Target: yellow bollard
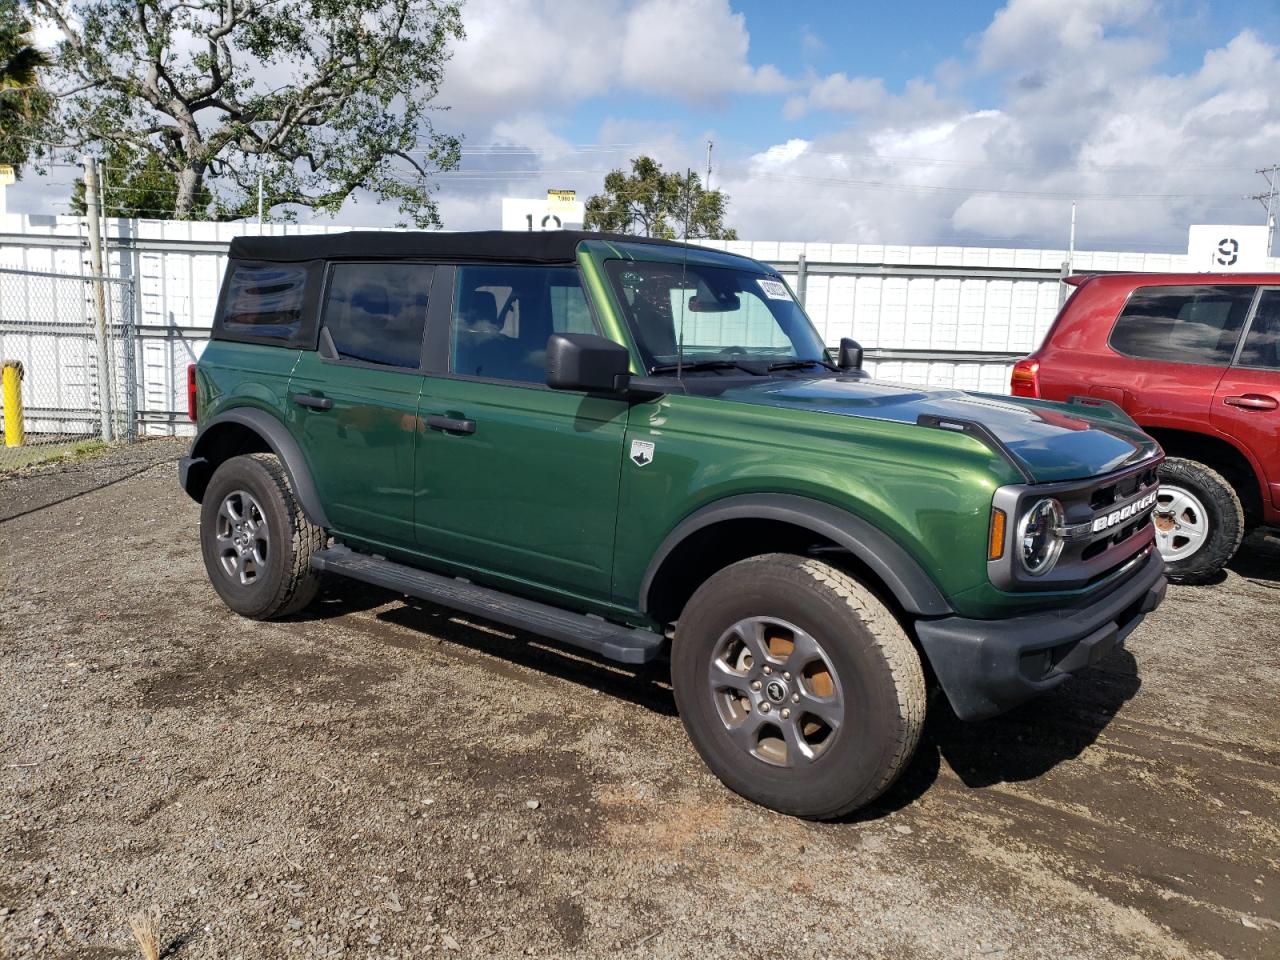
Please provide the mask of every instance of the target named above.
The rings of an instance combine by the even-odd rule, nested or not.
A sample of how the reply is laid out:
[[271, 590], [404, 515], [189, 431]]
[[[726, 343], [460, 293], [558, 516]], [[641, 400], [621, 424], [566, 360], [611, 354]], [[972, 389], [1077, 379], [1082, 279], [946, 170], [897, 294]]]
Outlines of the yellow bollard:
[[24, 373], [22, 364], [18, 361], [4, 361], [3, 366], [2, 384], [3, 394], [5, 447], [20, 447], [24, 441], [23, 411], [21, 391], [21, 383]]

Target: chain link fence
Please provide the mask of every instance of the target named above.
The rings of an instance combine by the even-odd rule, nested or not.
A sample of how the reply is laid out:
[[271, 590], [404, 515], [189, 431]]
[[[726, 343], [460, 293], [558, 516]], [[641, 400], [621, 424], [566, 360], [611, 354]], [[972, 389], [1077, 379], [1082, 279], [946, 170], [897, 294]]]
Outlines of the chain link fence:
[[0, 268], [0, 361], [3, 365], [3, 390], [0, 394], [0, 411], [4, 435], [0, 455], [0, 472], [15, 469], [55, 456], [72, 454], [92, 443], [135, 439], [137, 428], [136, 346], [135, 299], [131, 280]]

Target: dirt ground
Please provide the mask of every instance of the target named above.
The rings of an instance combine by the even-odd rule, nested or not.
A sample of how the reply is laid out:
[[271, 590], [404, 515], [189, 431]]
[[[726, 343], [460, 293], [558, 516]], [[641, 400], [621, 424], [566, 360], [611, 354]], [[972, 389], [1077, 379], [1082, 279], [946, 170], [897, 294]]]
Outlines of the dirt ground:
[[231, 615], [208, 586], [197, 548], [198, 510], [175, 485], [180, 442], [154, 442], [0, 483], [0, 668], [0, 957], [136, 957], [127, 917], [156, 906], [161, 945], [171, 958], [348, 957], [1029, 958], [1278, 957], [1280, 942], [1280, 546], [1256, 539], [1217, 586], [1174, 589], [1121, 653], [1039, 701], [990, 722], [962, 725], [936, 701], [917, 760], [883, 803], [846, 823], [814, 824], [776, 815], [733, 797], [706, 771], [687, 742], [660, 670], [637, 674], [352, 583], [332, 582], [317, 608], [289, 622], [255, 623]]

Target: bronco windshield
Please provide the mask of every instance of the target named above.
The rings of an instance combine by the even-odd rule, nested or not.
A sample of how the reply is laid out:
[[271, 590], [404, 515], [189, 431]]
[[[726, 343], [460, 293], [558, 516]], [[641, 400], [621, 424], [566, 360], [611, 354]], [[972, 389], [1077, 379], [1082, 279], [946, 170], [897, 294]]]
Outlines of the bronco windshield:
[[692, 264], [608, 260], [605, 266], [649, 372], [661, 372], [681, 366], [713, 368], [719, 365], [767, 368], [770, 363], [825, 362], [823, 342], [780, 278], [748, 270]]

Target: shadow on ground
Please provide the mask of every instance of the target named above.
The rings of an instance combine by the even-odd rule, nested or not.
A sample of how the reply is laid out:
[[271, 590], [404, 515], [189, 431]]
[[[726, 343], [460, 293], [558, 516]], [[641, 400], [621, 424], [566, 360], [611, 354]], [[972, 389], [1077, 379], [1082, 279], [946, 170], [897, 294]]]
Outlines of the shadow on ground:
[[1039, 778], [1061, 763], [1072, 760], [1093, 744], [1127, 701], [1133, 698], [1141, 687], [1136, 660], [1127, 650], [1120, 650], [1095, 667], [1078, 674], [1058, 688], [1002, 715], [982, 721], [968, 722], [958, 719], [940, 692], [931, 698], [928, 718], [916, 756], [898, 782], [876, 803], [853, 817], [858, 821], [875, 820], [911, 804], [934, 785], [944, 760], [966, 787], [976, 789]]

